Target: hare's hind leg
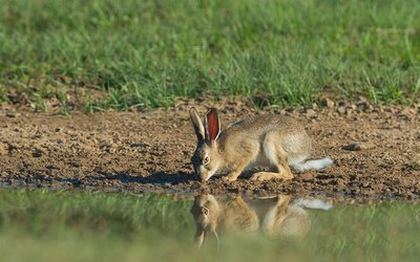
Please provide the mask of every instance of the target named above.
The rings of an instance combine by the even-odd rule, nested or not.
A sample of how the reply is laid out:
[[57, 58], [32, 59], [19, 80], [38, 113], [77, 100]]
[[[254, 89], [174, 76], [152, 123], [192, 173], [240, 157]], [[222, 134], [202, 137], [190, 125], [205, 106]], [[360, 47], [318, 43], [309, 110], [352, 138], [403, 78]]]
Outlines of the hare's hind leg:
[[284, 195], [278, 195], [277, 198], [277, 203], [268, 210], [264, 216], [264, 220], [263, 218], [261, 227], [265, 233], [269, 234], [270, 235], [275, 235], [276, 231], [276, 227], [278, 228], [285, 219], [287, 215], [288, 208], [291, 198], [290, 196]]
[[269, 172], [261, 171], [263, 172], [258, 172], [252, 175], [251, 180], [258, 181], [264, 181], [274, 179], [278, 179], [289, 180], [293, 178], [293, 176], [290, 170], [290, 169], [287, 164], [283, 166], [284, 165], [279, 164], [278, 167], [279, 172]]
[[277, 170], [277, 172], [259, 172], [254, 174], [251, 178], [251, 180], [256, 180], [261, 181], [274, 179], [278, 179], [289, 180], [293, 178], [293, 175], [287, 162], [287, 155], [281, 145], [278, 141], [280, 141], [278, 133], [271, 133], [266, 136], [264, 143], [264, 152], [266, 157]]

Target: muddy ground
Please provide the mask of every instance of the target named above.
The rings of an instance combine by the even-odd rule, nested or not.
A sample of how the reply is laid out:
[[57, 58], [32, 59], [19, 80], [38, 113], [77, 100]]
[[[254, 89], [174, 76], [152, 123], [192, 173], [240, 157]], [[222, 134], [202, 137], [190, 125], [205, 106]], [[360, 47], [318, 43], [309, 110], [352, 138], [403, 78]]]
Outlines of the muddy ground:
[[356, 103], [324, 101], [324, 106], [314, 106], [309, 109], [271, 109], [274, 113], [292, 115], [305, 124], [314, 141], [314, 158], [330, 156], [336, 161], [333, 166], [322, 171], [296, 173], [292, 181], [278, 181], [256, 182], [243, 178], [230, 184], [216, 177], [203, 186], [193, 175], [190, 160], [195, 144], [195, 137], [189, 121], [188, 109], [194, 104], [201, 113], [205, 112], [207, 105], [220, 108], [223, 124], [246, 115], [259, 113], [245, 101], [225, 100], [212, 105], [198, 101], [179, 101], [176, 107], [142, 112], [114, 112], [96, 113], [89, 115], [75, 112], [70, 117], [52, 113], [36, 113], [25, 110], [18, 110], [4, 106], [0, 110], [0, 186], [5, 187], [43, 187], [56, 189], [69, 188], [110, 191], [157, 192], [183, 193], [188, 192], [210, 192], [215, 194], [236, 193], [267, 195], [282, 193], [302, 195], [319, 195], [371, 199], [395, 198], [400, 199], [420, 199], [420, 107], [387, 106], [389, 107], [373, 106], [362, 100]]

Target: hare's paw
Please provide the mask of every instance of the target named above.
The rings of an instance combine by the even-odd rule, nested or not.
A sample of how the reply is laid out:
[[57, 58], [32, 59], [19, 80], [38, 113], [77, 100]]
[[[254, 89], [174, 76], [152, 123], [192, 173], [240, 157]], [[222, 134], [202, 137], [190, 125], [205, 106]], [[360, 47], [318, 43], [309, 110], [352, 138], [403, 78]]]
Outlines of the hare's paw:
[[252, 175], [251, 180], [256, 181], [265, 181], [275, 179], [281, 178], [279, 174], [278, 173], [268, 172], [259, 172]]
[[223, 177], [222, 176], [222, 180], [226, 182], [233, 182], [237, 180], [237, 177], [233, 177], [228, 175]]

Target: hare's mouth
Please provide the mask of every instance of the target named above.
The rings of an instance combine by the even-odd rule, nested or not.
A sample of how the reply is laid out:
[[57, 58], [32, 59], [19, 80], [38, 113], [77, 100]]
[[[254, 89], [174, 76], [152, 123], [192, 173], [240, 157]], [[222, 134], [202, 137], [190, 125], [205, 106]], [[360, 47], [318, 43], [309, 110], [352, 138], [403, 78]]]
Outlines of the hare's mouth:
[[206, 175], [202, 177], [202, 181], [205, 182], [209, 180], [212, 176], [214, 176], [217, 170], [218, 169], [213, 169], [215, 170], [208, 170], [206, 173]]
[[203, 182], [207, 182], [209, 180], [210, 176], [206, 175], [199, 174], [201, 175], [199, 176], [202, 183]]

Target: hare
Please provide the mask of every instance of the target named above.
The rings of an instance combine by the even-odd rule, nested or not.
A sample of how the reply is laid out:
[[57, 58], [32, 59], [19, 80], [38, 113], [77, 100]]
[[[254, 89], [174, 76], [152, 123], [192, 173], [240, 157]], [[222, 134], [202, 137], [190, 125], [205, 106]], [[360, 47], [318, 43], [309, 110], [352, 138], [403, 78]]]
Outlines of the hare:
[[210, 108], [202, 122], [195, 108], [190, 108], [190, 117], [197, 139], [196, 148], [191, 160], [195, 173], [199, 176], [202, 182], [206, 181], [220, 170], [227, 169], [231, 172], [223, 178], [228, 181], [235, 181], [244, 170], [255, 166], [272, 168], [273, 172], [258, 172], [252, 175], [251, 179], [260, 181], [279, 178], [286, 180], [294, 178], [289, 165], [298, 171], [304, 171], [310, 169], [322, 169], [332, 164], [333, 160], [328, 157], [317, 160], [307, 160], [312, 149], [311, 140], [303, 127], [296, 121], [289, 117], [269, 114], [251, 117], [232, 123], [225, 129], [221, 131], [221, 124], [216, 108]]
[[219, 237], [217, 231], [235, 231], [245, 233], [257, 232], [259, 230], [271, 237], [275, 237], [279, 236], [284, 237], [300, 238], [305, 236], [310, 229], [311, 225], [311, 221], [307, 211], [303, 208], [321, 209], [326, 210], [330, 209], [331, 205], [321, 200], [305, 199], [298, 199], [292, 202], [290, 196], [280, 195], [267, 199], [251, 199], [247, 198], [244, 200], [241, 196], [216, 198], [212, 195], [205, 195], [196, 196], [191, 210], [196, 226], [196, 233], [195, 238], [196, 242], [200, 247], [204, 241], [213, 237], [219, 242]]
[[196, 230], [195, 239], [199, 246], [201, 246], [205, 239], [213, 237], [219, 242], [219, 238], [216, 230], [219, 225], [223, 229], [228, 228], [232, 230], [236, 230], [246, 232], [256, 231], [259, 228], [257, 215], [254, 211], [250, 210], [248, 206], [241, 197], [229, 198], [222, 200], [218, 200], [212, 195], [202, 195], [196, 197], [193, 205], [191, 211], [196, 224]]

